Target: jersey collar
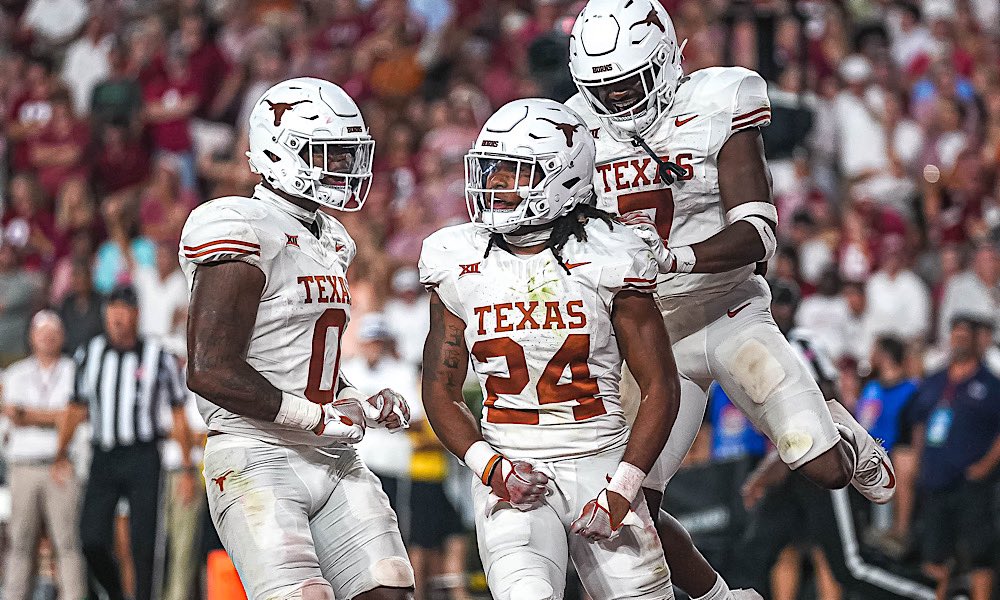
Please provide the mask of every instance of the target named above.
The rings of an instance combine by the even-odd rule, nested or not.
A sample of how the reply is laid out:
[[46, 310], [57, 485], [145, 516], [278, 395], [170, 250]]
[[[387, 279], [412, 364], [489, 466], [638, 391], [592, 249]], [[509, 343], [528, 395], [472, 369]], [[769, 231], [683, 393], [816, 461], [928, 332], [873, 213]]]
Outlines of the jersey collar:
[[253, 197], [268, 202], [302, 222], [309, 224], [313, 223], [317, 218], [318, 211], [309, 211], [290, 202], [265, 187], [261, 183], [255, 186]]

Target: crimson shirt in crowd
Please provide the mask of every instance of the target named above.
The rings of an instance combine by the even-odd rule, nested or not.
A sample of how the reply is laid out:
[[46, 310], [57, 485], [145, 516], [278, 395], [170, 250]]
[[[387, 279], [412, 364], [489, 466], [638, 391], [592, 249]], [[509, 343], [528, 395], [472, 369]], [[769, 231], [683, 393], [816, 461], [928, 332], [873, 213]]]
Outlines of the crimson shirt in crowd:
[[[152, 123], [148, 126], [153, 144], [157, 149], [172, 152], [186, 152], [192, 150], [192, 141], [190, 133], [190, 119], [186, 117], [157, 123]], [[188, 76], [184, 81], [171, 81], [165, 77], [155, 79], [144, 86], [143, 91], [143, 98], [146, 103], [165, 103], [168, 107], [178, 104], [185, 96], [198, 94], [198, 86], [192, 77]]]
[[90, 143], [90, 127], [85, 121], [76, 121], [67, 132], [57, 132], [50, 122], [29, 147], [71, 144], [79, 150], [80, 154], [76, 163], [69, 165], [40, 165], [32, 167], [39, 183], [49, 198], [57, 198], [64, 183], [72, 178], [86, 178], [89, 173], [88, 154], [87, 150]]
[[[44, 124], [48, 122], [52, 115], [52, 106], [48, 97], [42, 98], [35, 98], [25, 94], [13, 103], [8, 118], [9, 122], [22, 124], [35, 123]], [[31, 168], [30, 151], [30, 140], [26, 140], [15, 145], [12, 154], [12, 166], [14, 172], [27, 170]]]

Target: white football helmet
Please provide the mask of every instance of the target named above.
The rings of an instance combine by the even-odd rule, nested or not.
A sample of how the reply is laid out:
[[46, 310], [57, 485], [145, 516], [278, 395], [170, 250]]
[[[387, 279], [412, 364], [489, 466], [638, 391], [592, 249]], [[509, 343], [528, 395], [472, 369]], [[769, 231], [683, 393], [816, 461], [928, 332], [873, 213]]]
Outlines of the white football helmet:
[[[496, 233], [509, 233], [520, 227], [549, 223], [571, 211], [578, 203], [589, 201], [593, 195], [592, 179], [596, 154], [595, 143], [582, 118], [575, 112], [564, 105], [548, 99], [523, 99], [508, 103], [487, 120], [473, 148], [465, 157], [467, 206], [473, 224]], [[508, 170], [509, 187], [497, 188], [494, 175], [504, 169]], [[515, 206], [507, 206], [511, 202], [497, 195], [502, 194], [509, 198], [513, 192], [520, 199]]]
[[[678, 84], [683, 74], [681, 63], [683, 44], [678, 46], [674, 27], [669, 16], [658, 0], [590, 0], [574, 23], [570, 38], [570, 71], [577, 88], [614, 138], [626, 142], [636, 135], [643, 135], [671, 105]], [[601, 87], [634, 77], [641, 83], [643, 94], [621, 106], [609, 105], [599, 97]]]
[[[301, 77], [278, 83], [265, 92], [251, 110], [249, 121], [249, 160], [251, 169], [276, 189], [338, 210], [355, 211], [362, 207], [371, 185], [374, 144], [356, 103], [337, 85], [320, 79]], [[337, 160], [340, 164], [337, 170], [330, 170], [330, 160]]]

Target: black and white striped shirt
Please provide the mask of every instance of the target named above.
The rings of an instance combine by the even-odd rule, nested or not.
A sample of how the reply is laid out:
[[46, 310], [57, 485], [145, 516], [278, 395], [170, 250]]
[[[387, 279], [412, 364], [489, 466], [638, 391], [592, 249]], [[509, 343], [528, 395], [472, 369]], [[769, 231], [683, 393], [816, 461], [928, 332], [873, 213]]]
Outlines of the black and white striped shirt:
[[79, 348], [74, 357], [77, 367], [73, 401], [88, 405], [93, 445], [105, 451], [118, 447], [157, 441], [165, 435], [160, 416], [166, 409], [184, 406], [185, 392], [177, 358], [165, 350], [158, 341], [141, 338], [135, 348], [122, 351], [111, 346], [104, 334], [95, 337]]

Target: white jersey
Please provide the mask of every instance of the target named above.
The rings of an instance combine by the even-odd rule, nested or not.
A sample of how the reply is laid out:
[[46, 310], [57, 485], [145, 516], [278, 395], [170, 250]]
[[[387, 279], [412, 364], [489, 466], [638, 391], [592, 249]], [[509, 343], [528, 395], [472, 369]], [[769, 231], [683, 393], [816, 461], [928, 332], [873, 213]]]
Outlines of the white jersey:
[[[311, 213], [294, 205], [258, 185], [253, 198], [229, 197], [213, 200], [195, 209], [185, 223], [181, 237], [180, 262], [191, 290], [198, 264], [237, 260], [257, 266], [267, 277], [245, 360], [278, 389], [321, 403], [332, 402], [339, 375], [340, 340], [350, 318], [351, 298], [346, 278], [346, 271], [356, 252], [356, 246], [341, 223], [324, 212]], [[210, 430], [249, 436], [275, 443], [321, 445], [330, 441], [300, 429], [237, 415], [199, 398], [199, 408]], [[301, 221], [314, 219], [318, 222], [321, 236], [318, 240]]]
[[[653, 218], [662, 238], [673, 246], [688, 245], [703, 241], [728, 226], [719, 192], [718, 153], [732, 134], [743, 129], [767, 126], [770, 122], [770, 108], [764, 80], [755, 72], [741, 67], [712, 67], [696, 71], [682, 79], [670, 110], [643, 138], [658, 157], [678, 164], [686, 172], [671, 187], [663, 182], [653, 161], [643, 148], [628, 142], [618, 142], [602, 130], [601, 122], [578, 93], [565, 103], [582, 115], [596, 141], [597, 155], [594, 185], [600, 208], [619, 214], [641, 211]], [[754, 264], [727, 272], [715, 274], [666, 274], [659, 277], [658, 296], [665, 297], [725, 293], [752, 276]]]
[[650, 249], [626, 227], [616, 224], [612, 231], [603, 221], [591, 219], [586, 225], [588, 241], [582, 243], [571, 237], [562, 252], [568, 274], [548, 250], [532, 256], [516, 256], [496, 247], [484, 258], [490, 235], [469, 223], [442, 229], [424, 240], [420, 261], [420, 280], [438, 294], [447, 309], [466, 322], [465, 339], [486, 398], [481, 425], [485, 440], [509, 457], [545, 460], [591, 455], [627, 443], [628, 430], [619, 397], [622, 360], [611, 319], [613, 299], [621, 289], [653, 293], [657, 267]]

